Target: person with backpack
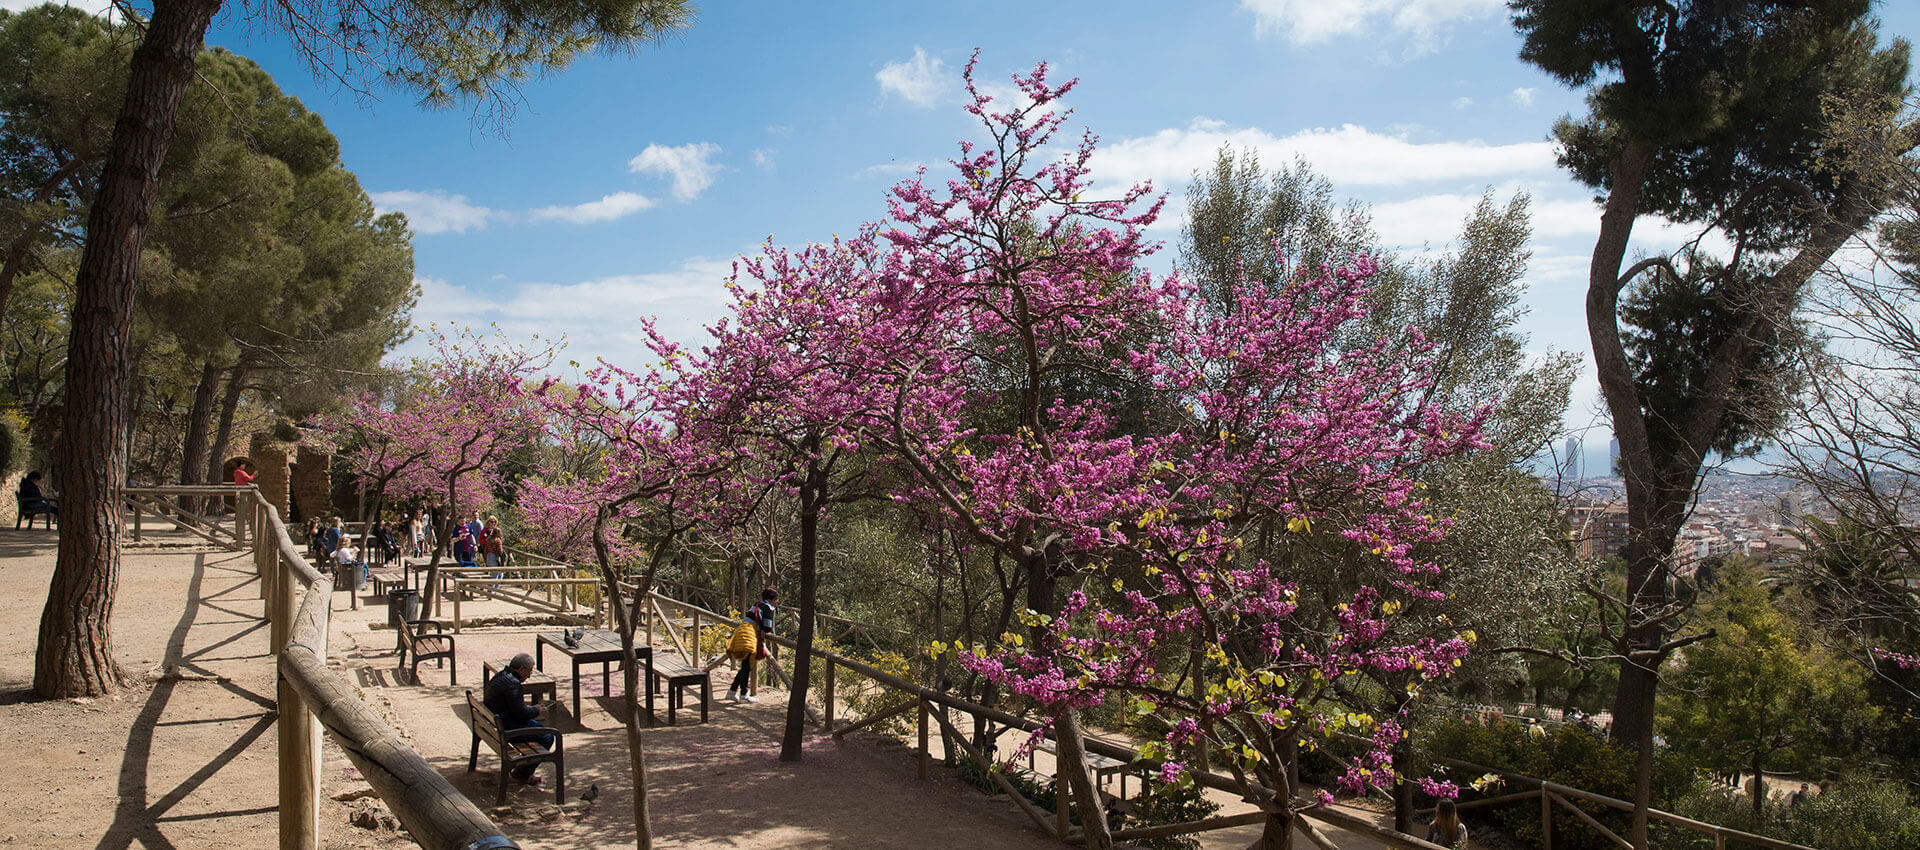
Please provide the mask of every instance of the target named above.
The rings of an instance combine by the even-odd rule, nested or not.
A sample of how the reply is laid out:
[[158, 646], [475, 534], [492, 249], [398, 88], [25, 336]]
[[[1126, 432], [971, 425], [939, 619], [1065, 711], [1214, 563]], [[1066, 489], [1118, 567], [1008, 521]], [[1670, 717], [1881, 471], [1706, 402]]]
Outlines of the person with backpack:
[[735, 639], [729, 646], [729, 655], [739, 661], [741, 666], [732, 683], [727, 694], [728, 699], [752, 703], [758, 701], [751, 695], [750, 688], [755, 660], [771, 657], [769, 638], [775, 631], [774, 616], [778, 593], [775, 589], [768, 587], [761, 592], [761, 600], [746, 613], [747, 625], [752, 625], [753, 647], [747, 650], [740, 639], [744, 634], [736, 634]]

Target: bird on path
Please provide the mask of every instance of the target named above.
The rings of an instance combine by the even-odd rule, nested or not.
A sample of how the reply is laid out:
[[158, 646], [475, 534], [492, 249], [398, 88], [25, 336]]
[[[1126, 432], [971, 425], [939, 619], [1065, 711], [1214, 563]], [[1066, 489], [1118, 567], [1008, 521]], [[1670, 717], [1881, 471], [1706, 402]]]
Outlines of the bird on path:
[[597, 783], [593, 783], [580, 797], [580, 801], [590, 803], [597, 799], [600, 793]]

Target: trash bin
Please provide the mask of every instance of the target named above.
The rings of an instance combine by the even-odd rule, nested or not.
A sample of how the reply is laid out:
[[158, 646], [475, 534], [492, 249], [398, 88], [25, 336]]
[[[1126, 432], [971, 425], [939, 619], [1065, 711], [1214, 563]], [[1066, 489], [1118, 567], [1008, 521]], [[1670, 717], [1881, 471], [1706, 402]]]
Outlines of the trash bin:
[[388, 605], [388, 626], [398, 631], [403, 617], [407, 622], [418, 619], [421, 601], [417, 590], [406, 588], [398, 588], [387, 593]]
[[364, 591], [366, 584], [366, 569], [360, 564], [336, 564], [334, 572], [335, 589], [345, 589], [357, 593]]

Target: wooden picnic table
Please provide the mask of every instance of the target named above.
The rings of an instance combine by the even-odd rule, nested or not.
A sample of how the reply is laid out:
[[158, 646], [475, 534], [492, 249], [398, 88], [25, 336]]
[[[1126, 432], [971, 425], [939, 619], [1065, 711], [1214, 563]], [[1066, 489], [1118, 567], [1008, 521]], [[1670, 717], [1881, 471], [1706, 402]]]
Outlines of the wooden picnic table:
[[[573, 710], [577, 720], [584, 717], [580, 701], [580, 668], [582, 664], [601, 663], [603, 667], [603, 697], [610, 696], [610, 664], [623, 659], [624, 653], [619, 636], [616, 632], [606, 629], [588, 629], [574, 646], [566, 646], [565, 632], [544, 632], [539, 634], [536, 646], [536, 667], [544, 671], [544, 650], [549, 646], [571, 659], [572, 669]], [[652, 647], [635, 644], [634, 651], [637, 659], [645, 665], [646, 672], [638, 678], [645, 682], [646, 708], [649, 718], [653, 710], [654, 693]]]

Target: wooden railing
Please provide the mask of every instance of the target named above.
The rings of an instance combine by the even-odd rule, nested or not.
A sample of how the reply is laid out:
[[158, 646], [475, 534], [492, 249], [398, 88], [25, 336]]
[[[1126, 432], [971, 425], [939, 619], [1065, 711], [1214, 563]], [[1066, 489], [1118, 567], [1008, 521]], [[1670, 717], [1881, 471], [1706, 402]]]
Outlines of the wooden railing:
[[270, 645], [277, 655], [278, 729], [279, 847], [283, 850], [316, 850], [320, 845], [318, 820], [321, 734], [325, 730], [416, 841], [430, 850], [495, 850], [519, 847], [356, 695], [350, 683], [327, 666], [329, 614], [334, 582], [311, 566], [291, 539], [276, 509], [262, 500], [256, 487], [141, 488], [155, 495], [235, 495], [237, 511], [246, 518], [241, 528], [257, 530], [249, 542], [270, 626]]
[[[1619, 847], [1633, 850], [1633, 844], [1605, 826], [1590, 814], [1573, 805], [1572, 800], [1582, 800], [1626, 812], [1632, 812], [1635, 806], [1630, 802], [1504, 770], [1439, 756], [1428, 756], [1435, 762], [1474, 772], [1495, 774], [1528, 790], [1460, 803], [1456, 807], [1462, 811], [1478, 808], [1521, 803], [1531, 800], [1539, 800], [1544, 850], [1550, 850], [1555, 806], [1562, 808]], [[1680, 828], [1712, 836], [1717, 850], [1724, 850], [1729, 840], [1770, 850], [1816, 850], [1810, 847], [1699, 821], [1657, 809], [1648, 809], [1648, 818]]]
[[[1042, 831], [1068, 843], [1084, 843], [1081, 833], [1069, 825], [1066, 793], [1056, 793], [1056, 811], [1044, 813], [981, 753], [949, 715], [956, 711], [990, 723], [1031, 733], [1041, 728], [1040, 722], [965, 700], [880, 670], [866, 663], [817, 648], [810, 653], [811, 662], [822, 666], [821, 711], [807, 705], [807, 714], [824, 730], [838, 737], [911, 712], [916, 716], [918, 777], [927, 780], [931, 761], [930, 739], [936, 724], [943, 739], [982, 769]], [[1390, 847], [1445, 850], [1438, 845], [1379, 826], [1359, 816], [1324, 807], [1309, 809], [1293, 822], [1312, 844], [1328, 849], [1335, 845], [1310, 820], [1369, 837]], [[843, 723], [836, 716], [836, 685], [842, 668], [897, 693], [899, 697], [855, 720]], [[743, 621], [688, 602], [651, 591], [643, 608], [650, 634], [655, 616], [670, 620], [664, 627], [676, 649], [689, 653], [668, 611], [682, 612], [692, 621], [695, 636], [702, 622], [733, 627]], [[1113, 839], [1126, 841], [1195, 833], [1260, 823], [1268, 817], [1263, 810], [1182, 823], [1114, 830]], [[1159, 762], [1141, 758], [1135, 747], [1089, 737], [1084, 743], [1089, 752], [1137, 766], [1142, 772], [1156, 770]], [[1201, 785], [1238, 794], [1245, 792], [1231, 777], [1194, 771], [1192, 775]], [[763, 667], [769, 675], [785, 679], [785, 670], [771, 659]], [[774, 635], [772, 642], [798, 652], [799, 646], [790, 638]], [[696, 646], [688, 658], [695, 664], [703, 663]], [[638, 589], [622, 585], [629, 594]]]

